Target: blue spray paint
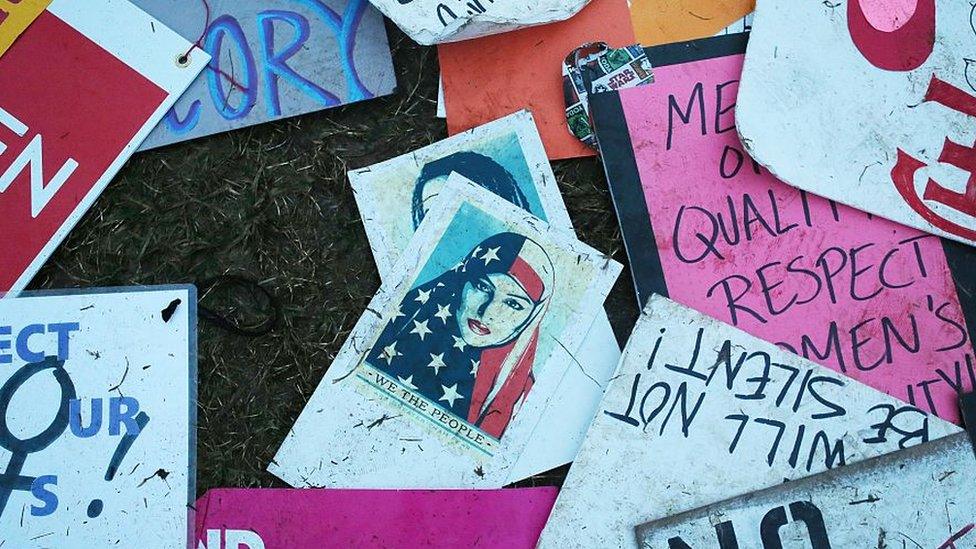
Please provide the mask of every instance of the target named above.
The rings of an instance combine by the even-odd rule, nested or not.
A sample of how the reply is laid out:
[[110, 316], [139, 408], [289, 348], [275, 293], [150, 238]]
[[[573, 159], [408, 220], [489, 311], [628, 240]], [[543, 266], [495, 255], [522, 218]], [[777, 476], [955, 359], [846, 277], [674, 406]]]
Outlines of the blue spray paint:
[[[149, 416], [144, 412], [140, 412], [134, 417], [135, 428], [130, 431], [127, 422], [127, 430], [126, 434], [122, 436], [116, 449], [110, 461], [104, 477], [107, 482], [113, 480], [122, 462], [138, 436], [149, 422]], [[90, 503], [87, 509], [87, 514], [89, 518], [94, 518], [100, 515], [104, 506], [102, 500], [98, 499], [94, 499]]]

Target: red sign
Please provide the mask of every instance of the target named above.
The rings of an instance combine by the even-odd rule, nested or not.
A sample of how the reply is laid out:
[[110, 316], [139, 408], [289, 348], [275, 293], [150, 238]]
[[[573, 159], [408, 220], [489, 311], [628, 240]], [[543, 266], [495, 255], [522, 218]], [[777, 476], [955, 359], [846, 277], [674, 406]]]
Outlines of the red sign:
[[[158, 120], [162, 107], [176, 99], [172, 88], [185, 89], [186, 84], [158, 84], [122, 60], [126, 57], [101, 45], [88, 34], [100, 31], [92, 20], [105, 18], [99, 10], [115, 15], [121, 10], [114, 6], [87, 5], [88, 13], [55, 1], [0, 59], [0, 172], [0, 293], [20, 291], [67, 233], [74, 226], [119, 168]], [[140, 51], [154, 46], [154, 40], [144, 36], [144, 41], [132, 49], [142, 63], [148, 55]], [[162, 51], [156, 55], [171, 65], [177, 56], [162, 58]], [[72, 25], [71, 18], [81, 19], [74, 23], [86, 32]], [[191, 81], [195, 73], [185, 75]]]

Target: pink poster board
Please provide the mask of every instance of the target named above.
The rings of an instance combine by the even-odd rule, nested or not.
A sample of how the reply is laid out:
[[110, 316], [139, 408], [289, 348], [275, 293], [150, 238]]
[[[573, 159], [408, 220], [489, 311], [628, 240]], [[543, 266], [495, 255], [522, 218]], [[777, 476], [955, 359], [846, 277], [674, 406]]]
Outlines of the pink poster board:
[[306, 489], [212, 489], [198, 500], [196, 506], [196, 529], [199, 549], [251, 549], [285, 547], [295, 549], [329, 547], [374, 547], [397, 548], [436, 547], [479, 547], [534, 548], [559, 491], [553, 487], [496, 490], [404, 491]]
[[[973, 251], [957, 244], [800, 191], [779, 181], [746, 154], [735, 129], [735, 103], [747, 35], [735, 35], [647, 49], [656, 75], [654, 85], [593, 96], [596, 128], [642, 305], [652, 293], [660, 293], [958, 424], [957, 390], [970, 390], [976, 383], [976, 367], [971, 340], [976, 319]], [[798, 131], [816, 131], [814, 122]]]

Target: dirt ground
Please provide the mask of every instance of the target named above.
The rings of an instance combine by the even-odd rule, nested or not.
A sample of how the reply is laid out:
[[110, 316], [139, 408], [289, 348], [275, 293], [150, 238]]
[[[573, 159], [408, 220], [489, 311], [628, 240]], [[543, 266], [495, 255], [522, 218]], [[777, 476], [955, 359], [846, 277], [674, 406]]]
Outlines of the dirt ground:
[[[393, 96], [140, 153], [131, 160], [33, 282], [30, 289], [204, 282], [217, 276], [232, 275], [261, 284], [280, 302], [280, 320], [270, 333], [256, 337], [241, 335], [200, 320], [199, 346], [198, 494], [214, 487], [283, 487], [265, 468], [380, 283], [345, 172], [405, 153], [446, 137], [445, 121], [435, 118], [438, 70], [436, 49], [419, 46], [388, 24], [400, 88]], [[626, 258], [603, 172], [597, 159], [557, 162], [554, 169], [580, 239], [626, 264]], [[201, 305], [244, 323], [259, 322], [268, 305], [247, 291], [231, 288], [225, 291], [201, 292]], [[629, 273], [625, 270], [606, 305], [619, 340], [623, 343], [638, 314]], [[566, 474], [565, 467], [526, 481], [524, 485], [558, 485]]]

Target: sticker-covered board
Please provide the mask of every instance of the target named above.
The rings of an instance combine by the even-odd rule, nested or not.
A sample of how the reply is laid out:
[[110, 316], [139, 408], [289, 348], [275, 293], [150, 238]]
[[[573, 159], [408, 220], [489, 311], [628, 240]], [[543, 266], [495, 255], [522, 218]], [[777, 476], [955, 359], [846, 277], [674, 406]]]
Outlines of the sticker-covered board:
[[791, 185], [924, 231], [976, 246], [976, 65], [976, 13], [971, 3], [952, 0], [849, 1], [840, 3], [811, 0], [759, 0], [755, 13], [755, 25], [745, 65], [738, 107], [739, 129], [752, 156]]
[[832, 371], [662, 297], [653, 296], [635, 328], [618, 369], [567, 478], [540, 541], [540, 548], [579, 547], [634, 547], [634, 527], [640, 523], [669, 516], [732, 497], [835, 468], [960, 432], [960, 428]]
[[0, 287], [0, 293], [21, 291], [113, 178], [124, 163], [209, 61], [208, 55], [125, 0], [54, 0], [0, 58], [0, 181]]
[[551, 428], [540, 421], [553, 401], [565, 397], [557, 391], [568, 369], [579, 367], [571, 349], [578, 349], [621, 268], [618, 263], [456, 174], [441, 191], [394, 271], [401, 274], [386, 281], [357, 324], [269, 466], [270, 471], [294, 487], [401, 488], [496, 488], [520, 480], [512, 469], [537, 430]]
[[365, 0], [133, 0], [135, 4], [208, 52], [213, 60], [141, 146], [146, 149], [325, 109], [392, 93], [397, 84], [382, 16]]
[[736, 97], [747, 35], [739, 34], [647, 49], [656, 76], [654, 85], [591, 96], [591, 106], [611, 189], [641, 304], [653, 293], [660, 293], [946, 419], [959, 422], [956, 392], [976, 386], [976, 363], [971, 339], [976, 332], [976, 250], [815, 196], [782, 183], [750, 157], [736, 135]]
[[484, 124], [521, 109], [527, 109], [534, 113], [549, 159], [560, 159], [594, 155], [594, 151], [577, 140], [567, 129], [563, 83], [560, 77], [560, 67], [567, 54], [584, 43], [602, 41], [613, 47], [623, 47], [636, 43], [630, 21], [627, 0], [594, 0], [575, 16], [565, 21], [488, 37], [441, 45], [438, 49], [449, 132], [453, 135]]
[[[514, 549], [533, 549], [558, 492], [555, 487], [495, 490], [393, 490], [269, 489], [212, 489], [196, 502], [197, 549], [258, 549], [263, 548], [316, 549], [324, 547], [502, 547]], [[377, 510], [396, 511], [383, 513], [383, 520], [377, 520]]]
[[194, 533], [190, 505], [195, 501], [196, 333], [196, 290], [188, 285], [96, 290], [79, 293], [43, 292], [0, 300], [0, 545], [11, 547], [123, 547], [137, 543], [141, 547], [184, 549]]

